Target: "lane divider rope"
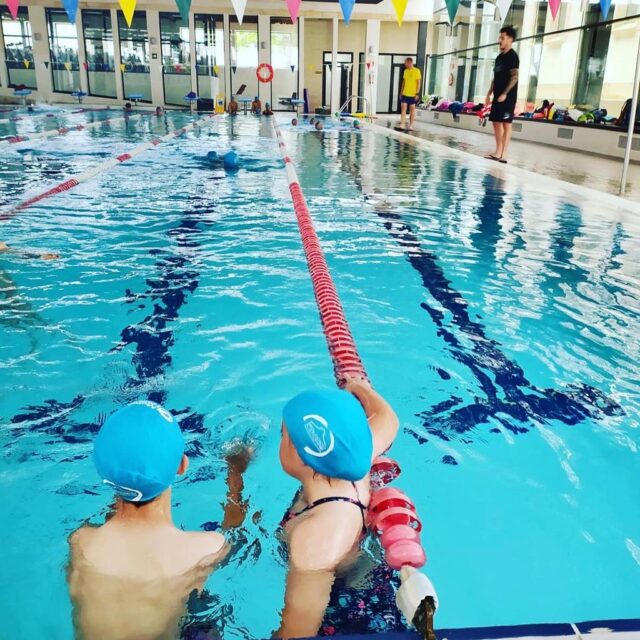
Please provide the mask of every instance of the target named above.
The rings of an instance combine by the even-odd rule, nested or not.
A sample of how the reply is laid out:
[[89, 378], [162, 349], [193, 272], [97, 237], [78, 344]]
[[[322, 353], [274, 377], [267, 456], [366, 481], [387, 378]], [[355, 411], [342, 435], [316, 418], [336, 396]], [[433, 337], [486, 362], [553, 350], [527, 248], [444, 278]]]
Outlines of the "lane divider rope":
[[19, 204], [10, 210], [0, 214], [0, 221], [5, 221], [13, 217], [19, 212], [49, 197], [72, 189], [81, 183], [85, 182], [121, 163], [128, 161], [146, 151], [196, 128], [210, 124], [213, 113], [190, 124], [175, 130], [159, 138], [154, 139], [135, 148], [128, 152], [104, 161], [73, 177]]
[[62, 136], [67, 134], [72, 131], [78, 131], [96, 128], [104, 124], [112, 124], [124, 120], [140, 117], [148, 114], [134, 114], [130, 116], [124, 116], [116, 118], [110, 118], [85, 124], [71, 125], [67, 127], [62, 127], [41, 132], [37, 132], [26, 136], [19, 135], [0, 140], [0, 147], [9, 144], [15, 144], [27, 141], [32, 141], [57, 136]]
[[304, 250], [322, 325], [330, 354], [334, 367], [334, 373], [338, 386], [343, 387], [348, 376], [369, 380], [359, 355], [323, 252], [301, 187], [292, 160], [288, 154], [282, 134], [273, 116], [272, 121], [281, 154], [285, 163], [286, 173], [295, 214], [297, 219]]

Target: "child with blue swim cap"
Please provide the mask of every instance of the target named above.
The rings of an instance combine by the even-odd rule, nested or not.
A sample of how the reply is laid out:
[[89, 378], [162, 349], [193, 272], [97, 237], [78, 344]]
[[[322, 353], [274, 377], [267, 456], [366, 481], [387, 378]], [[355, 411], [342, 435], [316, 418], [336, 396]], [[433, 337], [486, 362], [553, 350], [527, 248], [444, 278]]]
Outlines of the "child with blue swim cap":
[[[74, 607], [74, 621], [80, 638], [174, 638], [179, 636], [179, 625], [188, 596], [194, 589], [200, 590], [213, 567], [225, 557], [228, 549], [223, 535], [216, 532], [185, 531], [175, 526], [172, 517], [172, 485], [177, 475], [185, 474], [189, 465], [183, 436], [174, 415], [153, 402], [140, 401], [118, 410], [105, 421], [94, 443], [93, 461], [104, 485], [114, 491], [116, 498], [113, 514], [102, 527], [83, 526], [70, 536], [71, 560], [68, 576], [70, 592]], [[240, 494], [243, 486], [241, 475], [248, 465], [248, 456], [238, 454], [228, 456], [229, 503], [225, 508], [223, 529], [242, 524], [246, 510]]]
[[317, 636], [329, 600], [336, 571], [350, 565], [357, 557], [360, 542], [366, 531], [366, 514], [370, 499], [369, 473], [373, 460], [389, 448], [396, 436], [399, 424], [397, 417], [389, 404], [364, 381], [351, 379], [346, 386], [347, 391], [321, 389], [302, 392], [284, 405], [279, 459], [285, 472], [300, 481], [302, 486], [282, 524], [287, 535], [289, 563], [285, 601], [281, 626], [274, 636], [285, 638]]

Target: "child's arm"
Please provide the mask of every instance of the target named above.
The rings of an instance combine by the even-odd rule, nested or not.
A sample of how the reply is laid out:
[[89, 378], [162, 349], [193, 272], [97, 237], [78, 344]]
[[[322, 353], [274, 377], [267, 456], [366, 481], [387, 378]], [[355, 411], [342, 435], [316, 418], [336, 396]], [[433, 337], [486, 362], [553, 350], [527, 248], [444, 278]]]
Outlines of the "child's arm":
[[393, 444], [399, 428], [399, 421], [391, 406], [365, 381], [353, 378], [347, 381], [346, 390], [355, 395], [362, 405], [367, 416], [373, 437], [374, 449], [373, 455], [374, 459], [386, 451]]

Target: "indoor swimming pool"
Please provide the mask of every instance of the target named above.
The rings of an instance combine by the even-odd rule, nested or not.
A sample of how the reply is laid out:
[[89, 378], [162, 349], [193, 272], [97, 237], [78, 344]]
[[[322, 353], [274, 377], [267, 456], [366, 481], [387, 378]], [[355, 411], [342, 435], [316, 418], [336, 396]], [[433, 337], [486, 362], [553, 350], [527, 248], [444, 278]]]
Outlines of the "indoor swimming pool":
[[[410, 492], [423, 519], [428, 574], [439, 591], [438, 628], [453, 628], [640, 617], [640, 486], [637, 480], [640, 413], [640, 225], [638, 215], [605, 196], [593, 197], [434, 146], [423, 148], [371, 130], [350, 130], [338, 123], [321, 132], [279, 120], [361, 356], [373, 383], [398, 412], [402, 428], [391, 453], [404, 469], [398, 485]], [[85, 522], [103, 523], [111, 498], [91, 464], [92, 442], [106, 415], [136, 398], [159, 401], [180, 419], [192, 467], [174, 486], [175, 522], [186, 529], [214, 530], [220, 523], [225, 492], [224, 447], [239, 437], [255, 444], [257, 452], [246, 474], [245, 497], [251, 506], [244, 527], [233, 533], [231, 558], [207, 580], [205, 592], [188, 606], [184, 637], [201, 630], [226, 639], [267, 638], [279, 625], [287, 563], [277, 529], [297, 487], [278, 464], [280, 414], [285, 401], [304, 388], [335, 384], [278, 148], [269, 118], [215, 116], [198, 128], [154, 148], [75, 187], [18, 211], [16, 206], [78, 173], [192, 122], [190, 114], [176, 112], [160, 117], [145, 115], [55, 137], [0, 146], [0, 238], [11, 250], [0, 253], [0, 434], [4, 597], [0, 606], [0, 637], [61, 639], [72, 638], [71, 608], [65, 580], [69, 535]], [[323, 635], [404, 629], [394, 605], [393, 582], [372, 539], [352, 572], [340, 578], [322, 630]], [[0, 138], [123, 116], [113, 109], [0, 124]], [[237, 151], [241, 168], [231, 173], [206, 161], [208, 152]]]

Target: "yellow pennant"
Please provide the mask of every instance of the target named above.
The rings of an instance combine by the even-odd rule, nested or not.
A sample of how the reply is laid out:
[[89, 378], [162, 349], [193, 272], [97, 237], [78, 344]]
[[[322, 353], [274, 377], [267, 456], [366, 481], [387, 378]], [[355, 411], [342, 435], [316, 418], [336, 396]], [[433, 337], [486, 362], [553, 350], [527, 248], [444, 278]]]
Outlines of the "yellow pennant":
[[315, 66], [314, 64], [310, 64], [308, 65], [308, 69], [310, 72], [314, 72], [315, 70]]
[[29, 69], [30, 65], [30, 60], [25, 59], [23, 61], [25, 68]]
[[126, 64], [124, 63], [120, 63], [120, 68], [121, 72], [125, 73]]
[[396, 13], [398, 25], [401, 26], [407, 6], [409, 0], [391, 0]]
[[128, 26], [131, 27], [132, 20], [136, 5], [136, 0], [119, 0], [120, 7], [123, 12], [124, 16]]
[[216, 75], [220, 74], [219, 73], [219, 69], [218, 65], [214, 65], [213, 69]]
[[64, 66], [67, 71], [71, 71], [72, 67], [72, 63], [70, 62], [66, 62], [65, 61]]

